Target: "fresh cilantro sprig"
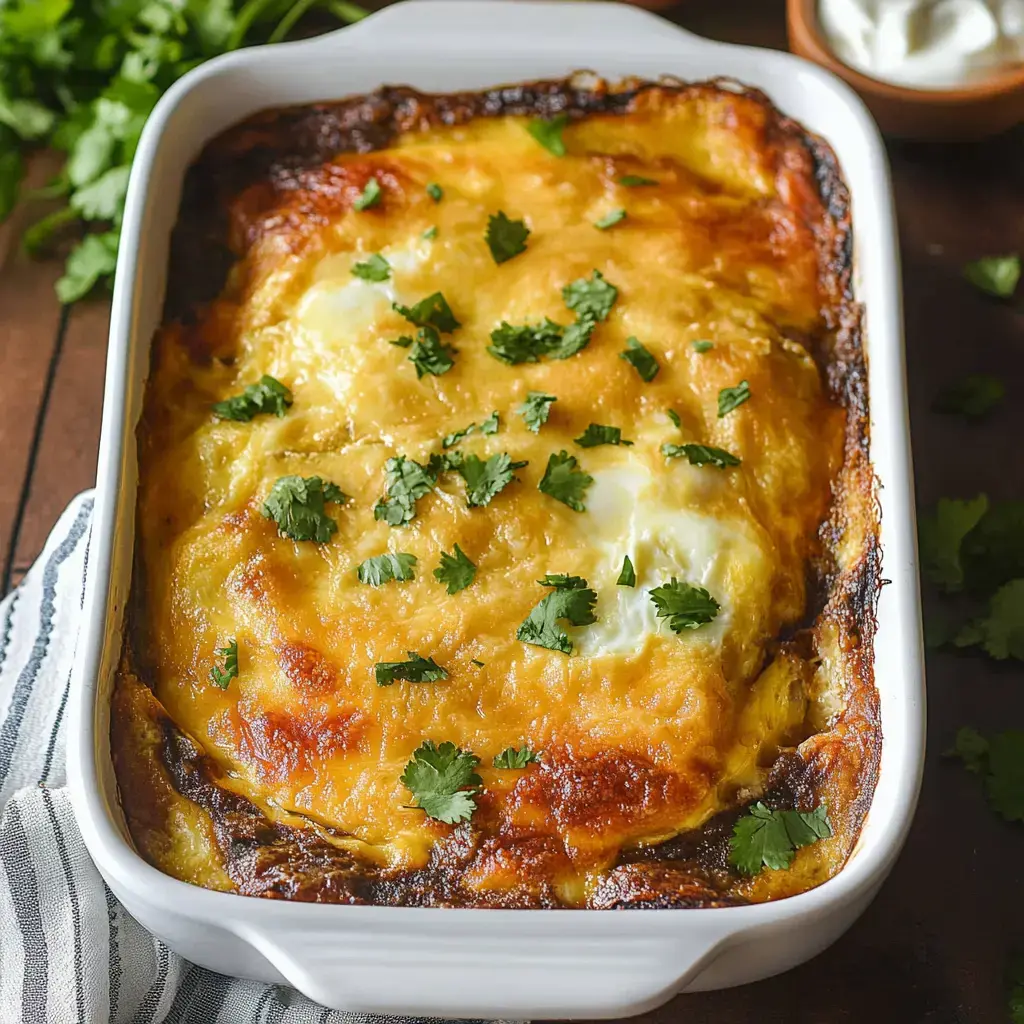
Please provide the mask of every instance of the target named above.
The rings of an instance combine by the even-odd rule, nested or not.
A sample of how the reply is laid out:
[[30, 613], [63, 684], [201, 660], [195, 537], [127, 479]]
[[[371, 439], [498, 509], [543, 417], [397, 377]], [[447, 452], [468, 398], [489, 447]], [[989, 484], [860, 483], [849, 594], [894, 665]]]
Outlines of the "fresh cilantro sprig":
[[558, 400], [555, 396], [542, 392], [529, 392], [525, 401], [518, 410], [528, 429], [534, 433], [538, 433], [540, 429], [548, 420], [552, 404]]
[[558, 624], [561, 619], [575, 626], [587, 625], [597, 621], [593, 611], [597, 598], [596, 592], [589, 588], [586, 581], [580, 577], [548, 574], [540, 584], [555, 588], [537, 604], [517, 630], [516, 637], [519, 641], [571, 655], [573, 647], [572, 642]]
[[464, 456], [455, 467], [466, 483], [467, 507], [479, 507], [488, 505], [493, 498], [510, 483], [518, 479], [515, 475], [515, 470], [527, 466], [527, 461], [513, 461], [507, 452], [493, 454], [486, 461], [473, 454]]
[[986, 738], [972, 727], [963, 727], [957, 733], [951, 755], [960, 758], [967, 769], [982, 777], [990, 805], [994, 811], [1007, 821], [1024, 821], [1024, 730], [1008, 730]]
[[742, 874], [753, 877], [766, 867], [775, 870], [788, 869], [792, 863], [796, 850], [831, 836], [832, 832], [825, 806], [821, 805], [809, 812], [790, 810], [771, 810], [758, 800], [736, 821], [730, 841], [729, 862]]
[[412, 521], [416, 512], [416, 502], [434, 489], [437, 483], [437, 475], [428, 468], [404, 456], [387, 459], [385, 466], [386, 482], [385, 486], [386, 494], [374, 508], [374, 518], [391, 526], [396, 526]]
[[433, 571], [433, 575], [438, 582], [446, 586], [448, 595], [452, 595], [467, 588], [473, 583], [476, 573], [476, 567], [456, 542], [451, 555], [443, 551], [440, 555], [440, 565]]
[[1003, 585], [990, 598], [987, 613], [972, 620], [959, 631], [953, 642], [958, 647], [980, 646], [992, 657], [1000, 661], [1011, 657], [1024, 661], [1024, 579], [1015, 579]]
[[933, 512], [920, 514], [918, 521], [918, 530], [922, 567], [925, 578], [930, 582], [949, 592], [961, 590], [964, 583], [964, 569], [961, 558], [961, 548], [965, 539], [974, 529], [986, 514], [989, 507], [988, 498], [982, 493], [973, 500], [962, 500], [940, 499]]
[[64, 206], [26, 229], [25, 246], [36, 255], [45, 250], [56, 233], [86, 227], [89, 232], [73, 247], [56, 288], [60, 302], [69, 303], [86, 296], [97, 284], [108, 282], [114, 270], [129, 173], [142, 129], [161, 94], [196, 64], [239, 46], [283, 39], [313, 6], [347, 22], [369, 13], [351, 2], [228, 0], [155, 0], [143, 3], [88, 3], [83, 0], [11, 0], [0, 6], [0, 222], [8, 215], [20, 194], [28, 151], [39, 146], [64, 154], [64, 163], [46, 193], [63, 199]]
[[303, 477], [295, 475], [278, 478], [273, 485], [261, 509], [262, 516], [276, 522], [280, 535], [298, 541], [328, 542], [338, 528], [336, 521], [325, 513], [325, 503], [345, 504], [349, 499], [336, 484], [322, 480], [319, 476]]
[[530, 231], [523, 220], [511, 220], [502, 210], [489, 217], [485, 240], [496, 264], [502, 264], [525, 251]]
[[540, 763], [541, 759], [539, 753], [524, 745], [521, 749], [510, 746], [494, 757], [492, 763], [494, 768], [516, 770], [525, 769], [530, 763]]
[[676, 579], [672, 577], [670, 581], [650, 591], [650, 597], [657, 609], [656, 615], [660, 618], [666, 618], [672, 631], [680, 634], [683, 629], [696, 629], [703, 625], [711, 622], [717, 615], [721, 606], [705, 589]]
[[223, 659], [223, 666], [214, 665], [210, 671], [211, 680], [216, 686], [222, 689], [227, 689], [231, 680], [238, 677], [238, 644], [236, 639], [230, 639], [224, 648], [217, 648], [215, 653]]
[[215, 403], [212, 407], [214, 415], [221, 419], [243, 422], [251, 421], [255, 416], [265, 413], [283, 417], [293, 402], [291, 390], [270, 375], [263, 375], [258, 383], [247, 385], [242, 393], [220, 402]]
[[476, 755], [462, 750], [451, 742], [442, 742], [439, 746], [428, 740], [415, 750], [401, 777], [401, 781], [412, 795], [416, 805], [430, 817], [448, 824], [469, 820], [476, 809], [476, 799], [483, 781], [476, 771], [480, 761]]
[[424, 658], [415, 652], [407, 651], [408, 661], [376, 663], [374, 667], [375, 680], [378, 686], [388, 686], [398, 681], [417, 682], [433, 682], [448, 679], [448, 672], [431, 658]]
[[563, 450], [556, 454], [554, 452], [550, 457], [544, 474], [538, 485], [539, 490], [565, 504], [576, 512], [585, 512], [584, 500], [586, 491], [593, 482], [593, 478], [579, 467], [578, 459]]
[[396, 552], [372, 557], [363, 561], [357, 568], [357, 576], [360, 582], [374, 587], [378, 587], [390, 581], [404, 582], [414, 579], [414, 568], [418, 560], [416, 556], [408, 553]]

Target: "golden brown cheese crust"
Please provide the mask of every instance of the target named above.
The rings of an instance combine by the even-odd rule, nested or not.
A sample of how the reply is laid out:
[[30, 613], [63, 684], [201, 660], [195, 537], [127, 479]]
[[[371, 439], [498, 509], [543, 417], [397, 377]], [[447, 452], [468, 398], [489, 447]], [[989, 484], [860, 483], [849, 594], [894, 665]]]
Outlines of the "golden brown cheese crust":
[[[721, 86], [565, 81], [439, 98], [393, 88], [363, 99], [259, 115], [212, 142], [190, 173], [174, 248], [166, 325], [157, 337], [139, 440], [140, 482], [134, 604], [114, 703], [113, 745], [125, 811], [139, 850], [164, 871], [198, 884], [295, 899], [468, 906], [713, 906], [798, 893], [835, 873], [850, 854], [872, 794], [881, 741], [870, 659], [879, 554], [857, 310], [850, 295], [848, 198], [830, 151], [754, 93]], [[458, 447], [483, 457], [502, 451], [528, 464], [488, 506], [469, 508], [456, 476], [419, 501], [413, 521], [395, 528], [373, 518], [389, 457], [427, 460], [445, 434], [499, 411], [499, 433], [467, 437]], [[597, 269], [619, 290], [615, 307], [584, 350], [568, 359], [506, 366], [486, 351], [498, 323], [570, 322], [560, 289]], [[780, 808], [827, 803], [835, 836], [799, 851], [791, 869], [743, 879], [727, 865], [728, 837], [739, 808], [757, 796]], [[451, 741], [481, 757], [484, 788], [471, 823], [447, 826], [414, 809], [400, 774], [422, 740]], [[517, 642], [515, 629], [544, 594], [535, 582], [548, 572], [583, 575], [598, 592], [597, 625], [572, 631], [573, 657]], [[319, 475], [351, 495], [329, 544], [290, 541], [259, 510], [276, 478]], [[440, 289], [460, 320], [451, 372], [420, 378], [393, 339], [412, 331], [390, 302], [410, 304]], [[678, 636], [654, 619], [646, 591], [674, 575], [706, 585], [723, 607], [714, 623]], [[296, 400], [287, 415], [237, 423], [215, 419], [210, 408], [267, 372], [289, 385]], [[550, 453], [565, 449], [595, 478], [581, 514], [537, 490]], [[440, 683], [375, 686], [373, 664], [401, 660], [409, 650], [434, 658], [450, 675]], [[488, 216], [501, 210], [531, 227], [526, 252], [497, 266], [483, 241]], [[415, 580], [373, 588], [357, 581], [356, 566], [388, 550], [417, 556]], [[714, 444], [743, 459], [727, 472], [662, 457], [662, 443]], [[431, 571], [457, 542], [478, 567], [473, 586], [449, 597]], [[568, 113], [565, 158], [554, 158], [525, 132], [525, 116]], [[530, 390], [558, 396], [547, 425], [533, 434], [516, 411]], [[208, 674], [227, 638], [238, 638], [240, 676], [222, 691]], [[659, 374], [648, 384], [619, 354], [635, 335], [658, 357]], [[633, 445], [581, 448], [572, 442], [591, 422], [618, 426]], [[494, 754], [525, 743], [544, 757], [522, 772], [491, 768]], [[380, 251], [391, 263], [391, 279], [373, 284], [352, 276], [352, 264]], [[746, 379], [752, 398], [726, 417], [717, 416], [718, 393]], [[371, 177], [382, 185], [382, 202], [364, 212], [352, 208]], [[615, 587], [624, 553], [636, 564], [637, 588]], [[593, 223], [618, 206], [629, 216], [605, 232]], [[623, 174], [656, 178], [657, 187], [624, 188]], [[446, 190], [438, 203], [425, 190], [435, 180]]]

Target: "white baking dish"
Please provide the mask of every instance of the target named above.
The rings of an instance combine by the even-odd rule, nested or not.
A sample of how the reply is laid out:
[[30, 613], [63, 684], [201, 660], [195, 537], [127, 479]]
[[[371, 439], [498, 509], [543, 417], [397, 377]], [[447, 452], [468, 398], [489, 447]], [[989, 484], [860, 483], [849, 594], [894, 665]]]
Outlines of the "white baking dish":
[[[135, 160], [126, 208], [113, 306], [101, 448], [83, 631], [77, 661], [69, 771], [77, 814], [88, 848], [112, 890], [137, 919], [189, 960], [224, 973], [291, 984], [322, 1004], [348, 1010], [463, 1017], [617, 1017], [648, 1010], [676, 993], [742, 984], [787, 969], [821, 951], [847, 928], [877, 891], [903, 843], [915, 805], [923, 759], [924, 700], [911, 467], [905, 392], [897, 247], [886, 162], [876, 129], [853, 91], [821, 69], [782, 53], [707, 42], [637, 9], [612, 4], [419, 1], [388, 8], [357, 25], [311, 41], [235, 53], [202, 66], [172, 88], [150, 118]], [[365, 93], [386, 82], [445, 92], [566, 74], [584, 67], [611, 78], [670, 74], [694, 81], [723, 74], [762, 87], [783, 110], [832, 142], [852, 191], [859, 298], [865, 303], [873, 458], [879, 477], [886, 586], [880, 596], [875, 646], [884, 738], [880, 774], [870, 814], [854, 854], [841, 874], [811, 892], [771, 904], [724, 909], [604, 912], [404, 909], [287, 903], [201, 890], [161, 874], [134, 853], [119, 806], [109, 752], [108, 699], [121, 647], [122, 618], [130, 581], [137, 468], [134, 429], [141, 407], [150, 340], [160, 319], [171, 227], [176, 219], [183, 172], [206, 140], [260, 108]]]

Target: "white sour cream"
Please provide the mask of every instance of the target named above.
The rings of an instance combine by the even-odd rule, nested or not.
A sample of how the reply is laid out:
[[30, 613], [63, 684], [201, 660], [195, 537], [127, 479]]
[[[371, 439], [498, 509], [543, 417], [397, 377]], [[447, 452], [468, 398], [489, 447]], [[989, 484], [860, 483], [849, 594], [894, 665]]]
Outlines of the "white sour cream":
[[819, 19], [822, 30], [839, 60], [871, 77], [896, 84], [923, 89], [943, 89], [975, 83], [1011, 66], [1024, 64], [1024, 0], [819, 0]]

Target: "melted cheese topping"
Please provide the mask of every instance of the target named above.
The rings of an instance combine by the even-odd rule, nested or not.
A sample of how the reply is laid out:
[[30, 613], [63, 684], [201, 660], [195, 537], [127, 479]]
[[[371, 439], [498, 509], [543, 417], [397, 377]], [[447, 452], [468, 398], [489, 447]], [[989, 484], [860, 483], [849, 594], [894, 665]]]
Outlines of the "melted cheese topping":
[[[769, 659], [773, 639], [805, 614], [805, 576], [841, 458], [844, 413], [825, 398], [817, 367], [798, 340], [821, 328], [814, 232], [755, 120], [731, 117], [739, 96], [679, 104], [654, 91], [630, 116], [592, 116], [565, 129], [568, 156], [557, 160], [530, 137], [521, 118], [499, 118], [403, 136], [392, 149], [338, 158], [301, 176], [301, 187], [272, 195], [258, 185], [235, 204], [235, 234], [248, 248], [228, 292], [194, 329], [169, 326], [160, 339], [146, 403], [140, 505], [147, 681], [172, 718], [224, 768], [226, 784], [274, 816], [295, 811], [338, 830], [338, 842], [388, 869], [420, 868], [449, 829], [414, 809], [399, 776], [424, 739], [453, 742], [479, 756], [485, 789], [473, 822], [497, 843], [539, 835], [553, 852], [545, 868], [564, 900], [575, 904], [624, 846], [649, 843], [700, 824], [744, 789], [756, 792], [774, 752], [806, 735], [805, 670], [788, 658]], [[468, 508], [461, 478], [447, 473], [407, 525], [391, 528], [372, 515], [385, 487], [385, 461], [401, 454], [425, 463], [443, 436], [497, 410], [501, 426], [494, 436], [471, 435], [458, 447], [483, 457], [502, 451], [529, 463], [487, 507]], [[597, 269], [619, 290], [618, 301], [583, 352], [569, 358], [508, 367], [487, 353], [490, 332], [501, 323], [572, 322], [560, 289]], [[259, 510], [275, 480], [290, 473], [336, 482], [353, 501], [328, 508], [339, 530], [325, 545], [284, 539]], [[515, 630], [546, 592], [535, 582], [546, 573], [581, 574], [598, 593], [595, 625], [570, 629], [572, 656], [519, 643]], [[458, 350], [450, 373], [418, 379], [407, 351], [388, 342], [413, 331], [391, 304], [409, 304], [442, 290], [462, 325], [448, 339]], [[648, 590], [674, 576], [708, 589], [722, 609], [712, 624], [675, 635], [657, 615]], [[295, 393], [288, 415], [237, 423], [217, 420], [209, 409], [266, 373]], [[581, 514], [537, 490], [549, 456], [564, 448], [595, 478]], [[373, 664], [404, 659], [408, 650], [434, 659], [450, 673], [445, 682], [375, 686]], [[501, 209], [531, 231], [525, 253], [496, 266], [483, 237], [489, 216]], [[355, 568], [368, 557], [398, 551], [416, 555], [415, 580], [374, 587], [359, 583]], [[727, 471], [662, 456], [662, 443], [689, 441], [722, 447], [743, 460]], [[449, 597], [431, 572], [457, 543], [477, 566], [473, 586]], [[511, 886], [526, 868], [508, 851], [477, 862], [469, 882], [479, 888]], [[557, 395], [549, 421], [534, 435], [516, 411], [531, 390]], [[544, 751], [544, 764], [520, 772], [493, 769], [490, 760], [508, 745]], [[592, 422], [620, 427], [633, 446], [582, 448], [572, 442]], [[239, 641], [239, 677], [221, 691], [208, 674], [229, 637]], [[620, 355], [633, 335], [656, 356], [661, 372], [648, 384]], [[388, 259], [392, 277], [378, 284], [353, 277], [352, 266], [374, 252]], [[747, 379], [752, 398], [725, 417], [717, 416], [718, 392]], [[371, 175], [384, 187], [381, 204], [360, 213], [350, 208]], [[626, 554], [636, 567], [636, 588], [615, 585]], [[608, 231], [594, 221], [621, 206], [629, 216]], [[623, 174], [653, 176], [657, 187], [624, 188]], [[445, 188], [439, 203], [424, 190], [434, 180]]]

